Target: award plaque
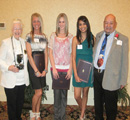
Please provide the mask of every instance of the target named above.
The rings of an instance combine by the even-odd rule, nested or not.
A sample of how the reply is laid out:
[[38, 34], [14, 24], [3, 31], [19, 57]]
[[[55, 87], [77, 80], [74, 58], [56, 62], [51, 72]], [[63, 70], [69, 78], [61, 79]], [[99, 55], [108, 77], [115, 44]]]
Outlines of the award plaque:
[[90, 74], [92, 67], [92, 63], [89, 62], [84, 60], [79, 59], [77, 67], [77, 73], [80, 79], [84, 82], [88, 83], [90, 75]]
[[42, 54], [33, 54], [33, 58], [36, 65], [36, 66], [41, 73], [44, 71], [45, 67], [45, 62], [44, 53]]
[[65, 78], [67, 74], [66, 72], [58, 72], [59, 76], [59, 78], [58, 79], [54, 79], [53, 76], [52, 71], [51, 73], [53, 82], [52, 80], [52, 89], [64, 89], [68, 90], [70, 87], [70, 79], [67, 79]]

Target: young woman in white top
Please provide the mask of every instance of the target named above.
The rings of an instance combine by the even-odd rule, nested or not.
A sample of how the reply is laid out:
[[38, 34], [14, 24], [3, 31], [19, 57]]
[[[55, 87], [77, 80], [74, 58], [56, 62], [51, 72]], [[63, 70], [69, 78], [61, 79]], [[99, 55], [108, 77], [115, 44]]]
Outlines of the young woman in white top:
[[[66, 77], [65, 77], [67, 80], [71, 78], [72, 70], [71, 50], [72, 37], [74, 37], [68, 31], [68, 20], [66, 14], [62, 13], [58, 15], [56, 23], [56, 32], [52, 33], [51, 38], [50, 36], [49, 47], [49, 55], [51, 64], [52, 76], [55, 79], [61, 78], [59, 78], [59, 74], [66, 73]], [[54, 89], [54, 120], [65, 120], [65, 113], [67, 102], [67, 89], [62, 89], [63, 88], [59, 89]]]

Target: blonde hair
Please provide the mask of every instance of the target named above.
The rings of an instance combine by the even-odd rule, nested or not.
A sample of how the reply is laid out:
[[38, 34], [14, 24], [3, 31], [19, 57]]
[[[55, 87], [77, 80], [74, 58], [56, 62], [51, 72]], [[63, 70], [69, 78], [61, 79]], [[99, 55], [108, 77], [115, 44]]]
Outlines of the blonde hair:
[[68, 19], [66, 14], [64, 13], [60, 13], [57, 18], [56, 23], [56, 33], [57, 37], [60, 32], [59, 23], [60, 18], [62, 18], [63, 16], [65, 23], [65, 33], [67, 37], [68, 35]]
[[41, 25], [40, 29], [40, 33], [43, 34], [43, 21], [41, 15], [38, 13], [33, 13], [31, 17], [31, 33], [32, 41], [34, 41], [34, 32], [33, 21], [33, 17], [38, 17], [39, 20]]

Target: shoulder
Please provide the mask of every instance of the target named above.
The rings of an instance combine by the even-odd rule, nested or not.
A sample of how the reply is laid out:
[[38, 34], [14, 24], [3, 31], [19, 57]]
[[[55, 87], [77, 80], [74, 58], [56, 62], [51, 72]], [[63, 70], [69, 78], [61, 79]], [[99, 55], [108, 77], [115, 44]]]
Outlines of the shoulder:
[[104, 32], [105, 31], [100, 31], [102, 32], [98, 32], [96, 35], [96, 38], [101, 36]]
[[11, 47], [12, 46], [11, 37], [10, 37], [8, 38], [7, 38], [3, 40], [2, 39], [1, 46], [2, 47], [7, 48], [7, 49]]
[[11, 42], [11, 37], [7, 38], [3, 40], [2, 41], [3, 44], [10, 44]]
[[56, 35], [55, 31], [54, 33], [53, 31], [51, 34], [51, 37], [55, 37]]
[[73, 37], [74, 36], [70, 33], [69, 32], [68, 36], [67, 36], [70, 41], [72, 41]]
[[26, 36], [26, 42], [27, 42], [31, 43], [32, 39], [31, 38], [31, 34], [29, 32]]
[[28, 34], [27, 32], [26, 37], [30, 37], [31, 36], [29, 32]]
[[78, 41], [76, 36], [74, 36], [73, 39], [73, 43], [76, 43], [76, 45]]
[[26, 40], [20, 37], [21, 42], [22, 41], [24, 41]]
[[21, 42], [25, 44], [25, 39], [24, 39], [20, 37]]
[[43, 34], [36, 37], [38, 38], [40, 42], [42, 42], [46, 41], [48, 44], [48, 40], [46, 34], [42, 33]]
[[127, 41], [128, 41], [128, 37], [119, 32], [115, 31], [117, 32], [114, 33], [119, 35], [118, 39], [120, 40]]
[[42, 37], [46, 39], [47, 39], [47, 38], [46, 34], [42, 33]]
[[50, 36], [50, 41], [54, 41], [55, 37], [56, 37], [56, 33], [54, 32], [52, 32]]
[[26, 40], [30, 39], [31, 38], [31, 34], [29, 33], [27, 34], [26, 35]]
[[71, 38], [73, 38], [73, 35], [70, 33], [68, 33], [68, 37]]

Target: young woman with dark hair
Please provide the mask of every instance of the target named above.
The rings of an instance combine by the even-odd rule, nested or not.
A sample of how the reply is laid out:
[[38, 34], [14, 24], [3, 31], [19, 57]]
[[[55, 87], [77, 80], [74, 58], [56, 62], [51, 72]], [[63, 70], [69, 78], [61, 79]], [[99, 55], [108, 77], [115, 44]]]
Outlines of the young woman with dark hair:
[[81, 111], [80, 120], [84, 120], [85, 116], [85, 111], [88, 98], [88, 95], [89, 87], [91, 87], [93, 86], [92, 79], [92, 71], [91, 71], [88, 83], [82, 82], [77, 73], [77, 66], [79, 59], [81, 59], [92, 63], [93, 59], [92, 54], [93, 56], [93, 52], [92, 48], [94, 45], [94, 38], [91, 32], [91, 30], [90, 25], [88, 20], [85, 16], [81, 16], [78, 18], [77, 25], [77, 35], [73, 38], [72, 47], [72, 54], [73, 70], [73, 80], [74, 92], [74, 96], [79, 106]]

